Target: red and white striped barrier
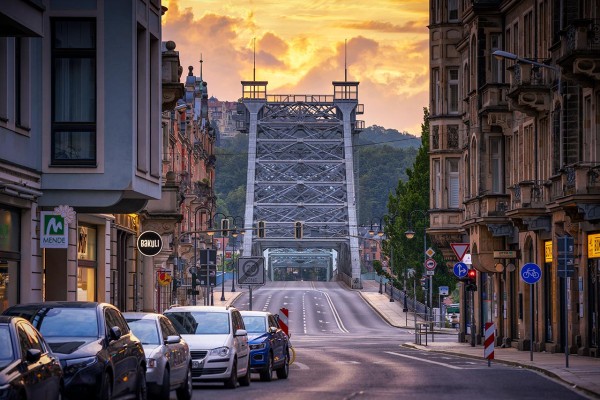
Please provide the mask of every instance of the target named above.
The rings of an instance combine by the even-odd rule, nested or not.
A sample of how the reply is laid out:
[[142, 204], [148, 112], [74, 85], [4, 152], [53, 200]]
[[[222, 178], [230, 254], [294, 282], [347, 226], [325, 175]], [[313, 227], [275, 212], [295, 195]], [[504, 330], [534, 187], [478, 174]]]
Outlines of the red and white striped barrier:
[[488, 322], [485, 325], [485, 331], [484, 338], [485, 336], [484, 345], [484, 358], [490, 360], [494, 359], [494, 353], [495, 331], [495, 327], [494, 323]]
[[280, 311], [278, 321], [280, 327], [285, 333], [285, 334], [289, 336], [288, 329], [288, 318], [289, 310], [286, 308], [281, 308]]

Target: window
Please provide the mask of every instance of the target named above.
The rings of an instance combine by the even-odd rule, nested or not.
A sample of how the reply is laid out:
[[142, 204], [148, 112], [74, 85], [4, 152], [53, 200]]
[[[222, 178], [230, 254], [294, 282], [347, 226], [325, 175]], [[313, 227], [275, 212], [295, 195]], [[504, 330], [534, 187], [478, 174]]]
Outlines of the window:
[[432, 90], [433, 94], [432, 115], [436, 115], [440, 113], [440, 82], [439, 69], [435, 68], [432, 71]]
[[457, 22], [458, 20], [458, 0], [448, 0], [448, 21], [451, 22]]
[[433, 160], [434, 182], [434, 201], [433, 208], [437, 209], [441, 208], [441, 203], [442, 189], [441, 191], [442, 184], [441, 169], [440, 164], [440, 160]]
[[491, 137], [490, 140], [490, 168], [492, 180], [492, 193], [503, 193], [504, 170], [503, 166], [502, 137]]
[[494, 51], [498, 50], [502, 50], [501, 37], [500, 33], [494, 33], [490, 35], [490, 48], [491, 46], [490, 55], [490, 61], [491, 79], [492, 83], [503, 83], [502, 75], [503, 71], [502, 64], [502, 60], [498, 59], [492, 55]]
[[448, 204], [448, 208], [459, 208], [459, 184], [458, 159], [453, 158], [451, 159], [447, 159], [447, 172]]
[[52, 24], [52, 113], [51, 164], [65, 166], [72, 165], [76, 166], [87, 165], [92, 166], [96, 164], [96, 28], [94, 20], [84, 19], [53, 19]]
[[454, 114], [458, 113], [458, 99], [459, 95], [458, 86], [458, 68], [453, 68], [448, 70], [448, 109], [449, 113], [453, 113]]
[[533, 49], [534, 45], [534, 41], [535, 33], [533, 23], [533, 11], [528, 11], [530, 12], [525, 13], [523, 17], [523, 33], [524, 35], [523, 52], [524, 57], [533, 57], [534, 55]]

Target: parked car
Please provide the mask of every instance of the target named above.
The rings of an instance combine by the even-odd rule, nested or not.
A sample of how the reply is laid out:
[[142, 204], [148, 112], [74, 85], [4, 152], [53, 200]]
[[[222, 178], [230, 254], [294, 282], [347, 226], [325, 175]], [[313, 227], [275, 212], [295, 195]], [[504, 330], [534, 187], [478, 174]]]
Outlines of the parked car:
[[145, 400], [147, 394], [145, 374], [146, 368], [146, 361], [141, 342], [131, 331], [121, 312], [114, 306], [106, 303], [66, 301], [47, 302], [15, 305], [4, 311], [5, 315], [20, 316], [30, 321], [43, 335], [53, 352], [58, 356], [64, 372], [64, 383], [63, 398], [78, 399], [92, 398], [96, 399], [131, 398]]
[[61, 395], [63, 374], [60, 362], [41, 335], [30, 322], [22, 318], [7, 316], [0, 316], [0, 399], [59, 399]]
[[189, 346], [176, 330], [168, 318], [161, 314], [151, 313], [125, 312], [123, 314], [131, 330], [140, 340], [144, 349], [147, 362], [146, 378], [149, 395], [155, 398], [166, 400], [170, 398], [171, 390], [176, 389], [177, 400], [190, 400], [192, 396], [192, 367]]
[[288, 336], [280, 327], [277, 320], [277, 317], [269, 312], [255, 311], [241, 311], [241, 312], [248, 335], [250, 349], [251, 371], [259, 373], [261, 381], [271, 381], [274, 369], [279, 379], [287, 379], [289, 372], [289, 349], [290, 345]]
[[195, 382], [208, 382], [221, 381], [229, 388], [235, 388], [238, 382], [243, 386], [250, 386], [251, 378], [248, 339], [243, 320], [238, 310], [233, 307], [205, 306], [182, 306], [170, 308], [163, 313], [172, 323], [189, 345], [192, 359], [192, 377]]

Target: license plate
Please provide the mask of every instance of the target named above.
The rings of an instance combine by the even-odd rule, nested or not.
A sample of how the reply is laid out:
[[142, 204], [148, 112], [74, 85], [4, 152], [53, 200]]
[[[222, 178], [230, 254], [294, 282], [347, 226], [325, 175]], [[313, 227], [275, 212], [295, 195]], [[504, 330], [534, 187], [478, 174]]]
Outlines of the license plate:
[[192, 363], [192, 368], [201, 368], [203, 363], [203, 361], [201, 360], [193, 360]]

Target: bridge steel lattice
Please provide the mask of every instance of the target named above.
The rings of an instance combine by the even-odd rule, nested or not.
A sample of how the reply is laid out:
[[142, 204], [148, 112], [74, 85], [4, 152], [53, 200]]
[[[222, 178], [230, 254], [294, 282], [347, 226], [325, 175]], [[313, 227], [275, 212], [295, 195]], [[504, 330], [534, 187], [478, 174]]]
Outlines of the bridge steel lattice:
[[[267, 95], [267, 81], [242, 81], [243, 95], [238, 106], [238, 129], [249, 135], [247, 184], [244, 235], [242, 251], [244, 256], [260, 256], [267, 248], [275, 259], [268, 261], [272, 266], [285, 264], [285, 256], [291, 263], [308, 261], [310, 249], [328, 249], [337, 252], [337, 277], [352, 287], [360, 287], [360, 266], [356, 209], [356, 185], [353, 155], [353, 144], [365, 122], [357, 120], [355, 115], [363, 113], [363, 105], [358, 103], [358, 82], [333, 82], [334, 95]], [[295, 239], [294, 228], [295, 222], [303, 222], [303, 234], [301, 239]], [[259, 221], [265, 221], [265, 238], [258, 238], [256, 228]], [[322, 265], [322, 261], [314, 259], [311, 265]]]

